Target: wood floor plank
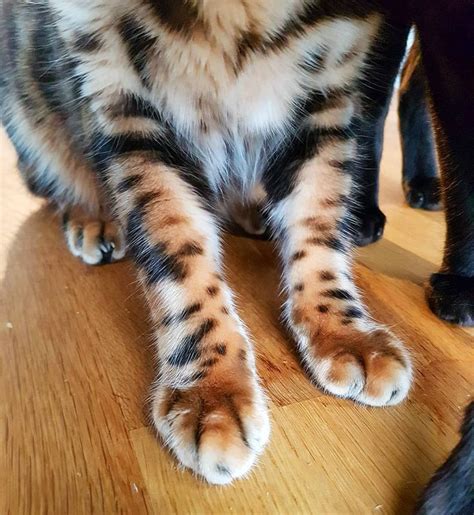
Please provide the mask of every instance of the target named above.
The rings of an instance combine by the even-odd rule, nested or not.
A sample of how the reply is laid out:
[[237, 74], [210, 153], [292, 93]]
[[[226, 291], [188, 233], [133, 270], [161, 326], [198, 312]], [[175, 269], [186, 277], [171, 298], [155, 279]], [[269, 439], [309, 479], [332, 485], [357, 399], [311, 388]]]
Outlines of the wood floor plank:
[[[115, 395], [111, 378], [115, 374], [125, 374], [132, 384], [136, 381], [133, 365], [138, 353], [124, 351], [123, 346], [132, 344], [116, 336], [119, 329], [116, 320], [123, 307], [123, 291], [116, 292], [108, 286], [108, 298], [104, 299], [98, 270], [85, 270], [63, 252], [57, 228], [51, 229], [51, 215], [42, 210], [30, 217], [20, 229], [9, 248], [8, 261], [2, 288], [7, 295], [1, 308], [2, 332], [1, 356], [2, 360], [1, 395], [6, 427], [6, 451], [4, 466], [8, 473], [5, 483], [8, 503], [12, 513], [68, 513], [75, 510], [79, 513], [95, 511], [108, 513], [120, 510], [127, 512], [146, 511], [147, 501], [142, 488], [140, 495], [130, 495], [133, 484], [142, 484], [142, 479], [128, 437], [127, 420]], [[112, 273], [104, 272], [113, 284], [120, 285], [118, 269]], [[106, 299], [109, 310], [103, 310]]]
[[230, 487], [217, 488], [200, 483], [189, 472], [170, 466], [168, 454], [156, 445], [153, 435], [145, 428], [133, 431], [131, 436], [155, 511], [167, 513], [317, 513], [406, 513], [415, 500], [415, 496], [443, 455], [443, 449], [452, 445], [457, 438], [454, 430], [415, 402], [409, 402], [405, 406], [385, 411], [354, 406], [345, 401], [319, 397], [318, 399], [272, 409], [273, 428], [272, 441], [257, 468], [248, 478]]

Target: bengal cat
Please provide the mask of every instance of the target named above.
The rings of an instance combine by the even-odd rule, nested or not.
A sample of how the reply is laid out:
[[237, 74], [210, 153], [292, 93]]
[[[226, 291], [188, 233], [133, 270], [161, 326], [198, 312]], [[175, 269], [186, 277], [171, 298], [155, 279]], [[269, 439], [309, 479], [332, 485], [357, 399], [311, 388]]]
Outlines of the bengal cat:
[[347, 213], [352, 191], [352, 173], [357, 157], [353, 125], [358, 113], [360, 81], [371, 79], [366, 57], [377, 36], [384, 14], [370, 2], [357, 0], [18, 0], [4, 3], [3, 123], [19, 154], [19, 168], [32, 191], [53, 201], [61, 210], [66, 241], [71, 253], [91, 265], [122, 259], [127, 249], [137, 269], [153, 320], [159, 373], [153, 389], [152, 412], [156, 430], [181, 463], [212, 483], [225, 484], [247, 473], [269, 439], [270, 426], [265, 397], [256, 374], [254, 352], [222, 272], [219, 227], [252, 206], [261, 208], [280, 249], [286, 298], [284, 313], [305, 368], [316, 384], [326, 392], [372, 406], [396, 405], [406, 397], [412, 380], [412, 367], [406, 347], [386, 328], [371, 318], [353, 281], [351, 269], [351, 224]]

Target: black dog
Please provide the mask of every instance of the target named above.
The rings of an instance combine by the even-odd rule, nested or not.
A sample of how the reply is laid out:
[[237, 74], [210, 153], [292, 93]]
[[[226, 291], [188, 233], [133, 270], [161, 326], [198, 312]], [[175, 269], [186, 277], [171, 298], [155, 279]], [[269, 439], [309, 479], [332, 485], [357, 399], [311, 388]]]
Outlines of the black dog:
[[461, 430], [461, 439], [446, 461], [437, 471], [427, 486], [419, 501], [416, 512], [419, 515], [461, 515], [474, 513], [474, 402], [471, 402], [466, 410], [464, 421]]
[[416, 27], [418, 39], [411, 51], [402, 75], [399, 109], [403, 157], [403, 185], [407, 202], [414, 207], [437, 208], [440, 202], [440, 183], [436, 176], [435, 146], [438, 152], [439, 167], [441, 172], [441, 192], [446, 212], [447, 232], [444, 257], [440, 272], [432, 275], [427, 292], [428, 303], [433, 311], [442, 319], [462, 325], [474, 325], [474, 29], [474, 2], [470, 0], [443, 1], [439, 0], [419, 0], [396, 7], [389, 1], [393, 16], [384, 27], [384, 33], [377, 48], [373, 49], [371, 61], [373, 82], [365, 84], [363, 106], [366, 116], [357, 129], [362, 156], [362, 164], [359, 180], [360, 194], [357, 212], [360, 224], [356, 240], [358, 244], [365, 245], [379, 239], [383, 233], [385, 217], [378, 207], [378, 176], [383, 137], [383, 127], [393, 91], [393, 87], [405, 50], [407, 36], [413, 23]]
[[[382, 237], [386, 219], [378, 204], [379, 169], [383, 143], [384, 126], [393, 93], [394, 85], [404, 57], [409, 33], [412, 27], [416, 28], [417, 36], [402, 71], [398, 112], [400, 120], [400, 132], [403, 154], [402, 183], [407, 203], [412, 207], [432, 210], [440, 208], [441, 199], [445, 207], [447, 230], [443, 263], [439, 272], [432, 275], [427, 291], [427, 299], [430, 307], [438, 317], [450, 322], [468, 326], [474, 325], [474, 31], [474, 2], [470, 0], [422, 0], [410, 1], [380, 0], [389, 14], [383, 27], [378, 43], [372, 50], [370, 58], [370, 79], [360, 85], [362, 96], [362, 115], [354, 129], [357, 135], [360, 157], [354, 213], [359, 225], [354, 228], [355, 242], [362, 247], [376, 241]], [[254, 237], [238, 227], [230, 227], [232, 233]], [[266, 232], [256, 238], [267, 239], [271, 236]], [[437, 159], [441, 173], [441, 181], [437, 172]]]
[[[356, 242], [360, 247], [374, 242], [382, 237], [386, 219], [378, 204], [379, 176], [379, 169], [382, 150], [385, 120], [392, 96], [394, 82], [397, 75], [404, 52], [410, 27], [404, 23], [400, 25], [390, 23], [383, 26], [383, 38], [378, 46], [372, 50], [371, 64], [374, 82], [367, 82], [361, 85], [364, 93], [363, 102], [363, 113], [357, 129], [359, 136], [359, 147], [363, 161], [358, 176], [358, 208], [356, 212], [360, 221], [356, 236]], [[432, 127], [428, 104], [426, 79], [422, 63], [419, 41], [417, 38], [410, 50], [401, 73], [398, 109], [403, 160], [402, 175], [402, 184], [406, 200], [411, 207], [435, 210], [441, 208], [440, 181], [438, 176]]]

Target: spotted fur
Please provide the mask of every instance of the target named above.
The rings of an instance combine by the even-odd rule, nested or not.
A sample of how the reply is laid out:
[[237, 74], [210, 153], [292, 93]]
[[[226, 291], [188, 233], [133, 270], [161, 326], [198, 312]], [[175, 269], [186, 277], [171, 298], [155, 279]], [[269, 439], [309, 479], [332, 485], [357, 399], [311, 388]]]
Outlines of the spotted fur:
[[[36, 0], [4, 3], [4, 76], [2, 120], [19, 154], [20, 168], [30, 189], [53, 200], [64, 213], [65, 236], [72, 252], [91, 264], [122, 258], [126, 244], [147, 298], [154, 326], [159, 372], [153, 391], [153, 421], [159, 433], [180, 462], [213, 483], [227, 483], [247, 473], [268, 440], [270, 427], [264, 395], [259, 385], [251, 342], [235, 310], [230, 290], [222, 276], [219, 228], [225, 222], [247, 223], [242, 215], [248, 207], [264, 217], [281, 249], [286, 296], [285, 315], [308, 373], [320, 387], [333, 394], [376, 406], [394, 404], [406, 397], [411, 381], [411, 365], [406, 349], [391, 333], [371, 319], [352, 280], [349, 206], [352, 193], [352, 170], [358, 158], [353, 125], [359, 106], [358, 83], [371, 72], [364, 64], [383, 17], [369, 2], [321, 0], [253, 0]], [[249, 225], [256, 233], [262, 229], [253, 214]]]

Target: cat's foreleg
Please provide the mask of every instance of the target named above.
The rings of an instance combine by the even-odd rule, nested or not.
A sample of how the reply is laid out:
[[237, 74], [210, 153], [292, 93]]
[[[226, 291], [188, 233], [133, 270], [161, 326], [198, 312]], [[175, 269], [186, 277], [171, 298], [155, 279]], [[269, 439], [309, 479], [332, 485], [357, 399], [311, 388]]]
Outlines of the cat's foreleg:
[[304, 154], [293, 157], [293, 176], [284, 195], [280, 192], [280, 198], [273, 198], [270, 217], [280, 243], [284, 266], [284, 283], [287, 293], [285, 312], [287, 321], [295, 337], [302, 360], [310, 375], [321, 388], [335, 395], [350, 398], [365, 404], [380, 406], [395, 404], [404, 399], [409, 390], [412, 378], [412, 370], [409, 355], [402, 343], [389, 331], [371, 318], [353, 281], [351, 270], [351, 240], [346, 231], [352, 179], [351, 172], [356, 154], [356, 146], [350, 124], [352, 110], [351, 98], [329, 98], [309, 120], [304, 130]]
[[117, 212], [125, 229], [127, 243], [150, 307], [155, 336], [158, 373], [152, 394], [152, 418], [156, 428], [166, 444], [183, 464], [213, 483], [223, 484], [243, 475], [250, 469], [269, 438], [269, 421], [264, 396], [257, 379], [253, 350], [233, 304], [231, 292], [221, 274], [218, 228], [213, 217], [202, 203], [201, 199], [175, 169], [136, 151], [128, 152], [122, 147], [122, 154], [113, 157], [107, 171], [109, 188], [114, 192]]

